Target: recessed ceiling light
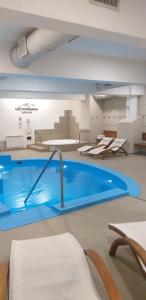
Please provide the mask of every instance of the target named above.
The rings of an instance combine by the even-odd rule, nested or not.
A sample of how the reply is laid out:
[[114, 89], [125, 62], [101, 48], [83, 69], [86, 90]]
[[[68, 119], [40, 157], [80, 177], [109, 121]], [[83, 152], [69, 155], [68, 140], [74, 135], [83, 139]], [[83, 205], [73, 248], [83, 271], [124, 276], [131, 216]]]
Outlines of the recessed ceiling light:
[[94, 95], [98, 98], [106, 98], [106, 95], [100, 94], [102, 95], [98, 94], [100, 95]]

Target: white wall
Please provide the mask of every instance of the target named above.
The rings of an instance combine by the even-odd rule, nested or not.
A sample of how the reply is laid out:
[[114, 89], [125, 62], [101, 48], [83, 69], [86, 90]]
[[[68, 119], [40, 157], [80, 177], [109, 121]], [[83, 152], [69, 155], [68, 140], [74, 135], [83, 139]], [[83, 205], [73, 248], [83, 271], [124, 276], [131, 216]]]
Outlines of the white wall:
[[[11, 135], [20, 134], [26, 135], [27, 123], [27, 119], [30, 118], [30, 127], [32, 130], [37, 129], [46, 129], [53, 128], [55, 122], [58, 122], [60, 116], [64, 115], [64, 110], [72, 110], [74, 115], [79, 123], [79, 129], [86, 129], [90, 131], [89, 142], [95, 142], [95, 139], [98, 134], [102, 134], [103, 130], [118, 130], [118, 123], [120, 120], [125, 118], [126, 112], [126, 97], [115, 97], [108, 99], [95, 101], [92, 96], [86, 97], [86, 100], [67, 100], [30, 99], [0, 99], [0, 141], [3, 141], [7, 135]], [[146, 133], [146, 101], [145, 97], [141, 96], [138, 102], [138, 106], [139, 116], [143, 116], [143, 120], [142, 131]], [[15, 110], [16, 107], [28, 102], [31, 104], [35, 104], [39, 109], [38, 111], [35, 111], [31, 114], [23, 114]], [[22, 119], [22, 129], [19, 129], [18, 124], [20, 116]]]
[[[37, 99], [31, 100], [25, 99], [27, 100], [21, 99], [0, 99], [0, 140], [5, 140], [6, 135], [10, 135], [21, 134], [26, 135], [27, 123], [27, 119], [30, 118], [30, 127], [32, 130], [37, 129], [49, 129], [54, 128], [54, 123], [59, 121], [59, 116], [64, 116], [64, 110], [72, 110], [75, 117], [76, 115], [76, 119], [79, 124], [80, 129], [89, 129], [89, 106], [88, 101], [73, 100], [41, 100]], [[14, 110], [16, 107], [24, 104], [25, 103], [34, 104], [40, 110], [35, 111], [30, 114], [25, 112], [24, 114], [19, 111]], [[22, 129], [18, 127], [19, 117], [23, 118], [22, 119]]]
[[145, 87], [145, 92], [144, 96], [140, 96], [138, 99], [138, 116], [141, 116], [143, 118], [142, 125], [142, 132], [146, 132], [146, 89]]
[[139, 143], [141, 140], [142, 130], [141, 132], [142, 124], [142, 118], [140, 117], [138, 117], [134, 119], [130, 121], [130, 120], [126, 119], [122, 121], [119, 121], [118, 126], [118, 137], [121, 138], [126, 138], [127, 140], [125, 147], [128, 153], [134, 153], [134, 143]]
[[[34, 27], [41, 27], [42, 25], [51, 29], [67, 32], [67, 31], [77, 33], [82, 32], [82, 34], [89, 34], [89, 32], [95, 35], [103, 33], [98, 29], [108, 31], [110, 35], [114, 37], [114, 33], [118, 33], [129, 36], [137, 37], [146, 38], [146, 33], [145, 29], [146, 25], [146, 20], [145, 16], [146, 4], [145, 0], [120, 0], [120, 9], [118, 12], [101, 7], [89, 4], [89, 0], [64, 0], [60, 1], [56, 0], [51, 1], [45, 0], [37, 0], [37, 5], [34, 5], [34, 1], [27, 0], [23, 1], [17, 0], [9, 1], [11, 0], [0, 0], [0, 8], [7, 8], [13, 11], [13, 16], [17, 22], [24, 23], [24, 18], [28, 26], [32, 25], [32, 21]], [[3, 19], [5, 15], [3, 11], [2, 17]], [[7, 15], [12, 11], [8, 11]], [[105, 31], [104, 34], [107, 35]], [[35, 24], [38, 23], [38, 26]], [[10, 19], [11, 21], [12, 15]]]
[[96, 138], [98, 135], [103, 133], [103, 104], [102, 100], [94, 100], [93, 96], [90, 96], [90, 135], [89, 140], [92, 144], [93, 143], [96, 141]]
[[117, 131], [118, 127], [118, 123], [121, 119], [125, 119], [126, 115], [126, 97], [114, 97], [112, 98], [103, 100], [103, 124], [104, 130], [110, 130]]

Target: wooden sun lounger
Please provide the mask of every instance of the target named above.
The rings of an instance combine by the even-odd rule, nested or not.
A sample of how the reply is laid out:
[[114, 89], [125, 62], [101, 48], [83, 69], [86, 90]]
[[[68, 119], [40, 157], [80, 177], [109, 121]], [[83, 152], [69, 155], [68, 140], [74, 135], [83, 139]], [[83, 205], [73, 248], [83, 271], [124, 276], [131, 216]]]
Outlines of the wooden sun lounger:
[[[82, 291], [83, 295], [87, 294], [90, 300], [102, 300], [95, 288], [85, 256], [91, 260], [95, 266], [103, 281], [110, 300], [120, 300], [122, 299], [115, 283], [109, 271], [99, 255], [95, 251], [90, 249], [83, 251], [79, 244], [71, 234], [66, 233], [58, 236], [42, 238], [38, 239], [24, 241], [14, 242], [12, 246], [12, 258], [10, 255], [11, 263], [0, 263], [0, 300], [8, 300], [8, 286], [10, 286], [9, 300], [13, 299], [30, 300], [35, 299], [34, 294], [37, 299], [47, 300], [49, 295], [51, 297], [58, 297], [58, 292], [60, 296], [60, 300], [64, 299], [64, 293], [68, 295], [68, 299], [73, 299], [73, 297], [69, 298], [71, 294], [71, 288], [74, 295], [78, 295], [82, 297]], [[45, 257], [35, 262], [35, 258], [32, 256], [42, 256], [44, 252], [42, 247], [45, 247]], [[52, 252], [53, 246], [59, 245], [62, 247]], [[66, 287], [69, 286], [69, 289], [65, 290], [62, 294], [60, 289]], [[44, 277], [45, 283], [41, 284]], [[38, 268], [38, 264], [40, 267], [40, 275]], [[63, 259], [61, 256], [65, 251]], [[10, 267], [15, 269], [9, 271]], [[19, 253], [19, 257], [14, 256]], [[65, 267], [60, 268], [61, 264]], [[57, 238], [59, 242], [55, 243]], [[44, 266], [44, 275], [42, 269]], [[57, 274], [53, 273], [58, 270]], [[27, 245], [27, 249], [23, 248]], [[31, 278], [33, 274], [35, 278]], [[85, 279], [85, 287], [83, 283]], [[48, 255], [48, 260], [45, 259]], [[30, 285], [32, 281], [33, 286]], [[33, 252], [34, 248], [36, 252]], [[9, 277], [13, 275], [13, 278]], [[48, 287], [46, 284], [48, 281]], [[16, 246], [16, 252], [15, 249], [15, 244]], [[21, 277], [20, 272], [22, 272]]]
[[132, 252], [145, 279], [146, 279], [146, 229], [146, 221], [142, 222], [125, 223], [119, 224], [109, 224], [109, 228], [119, 234], [121, 237], [116, 239], [112, 244], [109, 252], [110, 256], [115, 256], [116, 254], [117, 248], [120, 246], [124, 246], [128, 245], [132, 251]]
[[123, 147], [127, 140], [125, 139], [115, 139], [110, 145], [110, 146], [106, 148], [102, 147], [99, 148], [97, 147], [88, 151], [88, 154], [95, 156], [98, 155], [102, 155], [103, 160], [105, 156], [108, 153], [116, 154], [117, 153], [121, 153], [126, 155], [127, 157], [128, 153], [127, 152]]
[[113, 140], [114, 139], [109, 137], [105, 137], [96, 145], [85, 145], [77, 149], [77, 152], [78, 150], [81, 154], [85, 153], [89, 153], [89, 151], [95, 148], [101, 147], [106, 148], [110, 145]]

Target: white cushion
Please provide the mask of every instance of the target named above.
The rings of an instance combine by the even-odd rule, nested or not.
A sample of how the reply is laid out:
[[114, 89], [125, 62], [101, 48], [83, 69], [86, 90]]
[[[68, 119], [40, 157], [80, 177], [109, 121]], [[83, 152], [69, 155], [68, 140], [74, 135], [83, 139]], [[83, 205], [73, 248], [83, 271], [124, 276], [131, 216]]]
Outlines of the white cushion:
[[106, 136], [101, 134], [97, 136], [96, 139], [102, 139]]
[[112, 143], [108, 148], [109, 149], [113, 148], [112, 151], [116, 151], [121, 147], [123, 146], [126, 141], [126, 139], [115, 139]]
[[96, 290], [92, 279], [89, 270], [86, 258], [82, 249], [76, 239], [71, 234], [68, 233], [57, 236], [19, 241], [12, 241], [10, 260], [10, 284], [9, 291], [10, 289], [9, 300], [80, 300], [97, 300], [101, 299]]
[[102, 153], [107, 150], [103, 147], [105, 146], [100, 147], [98, 149], [98, 147], [93, 149], [89, 151], [88, 150], [88, 154], [95, 155], [97, 155]]
[[98, 144], [98, 146], [108, 146], [113, 139], [113, 138], [108, 137], [104, 137]]
[[86, 145], [84, 146], [83, 146], [77, 149], [77, 151], [81, 152], [85, 152], [95, 147], [96, 146]]

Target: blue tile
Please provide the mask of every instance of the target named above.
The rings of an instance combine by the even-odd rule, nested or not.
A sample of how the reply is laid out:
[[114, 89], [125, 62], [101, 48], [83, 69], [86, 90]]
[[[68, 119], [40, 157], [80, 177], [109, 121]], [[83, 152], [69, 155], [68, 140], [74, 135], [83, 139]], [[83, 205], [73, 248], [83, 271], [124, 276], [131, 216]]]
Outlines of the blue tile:
[[4, 204], [0, 203], [0, 218], [2, 216], [10, 213], [10, 211]]
[[6, 162], [11, 160], [11, 155], [0, 154], [0, 162]]

